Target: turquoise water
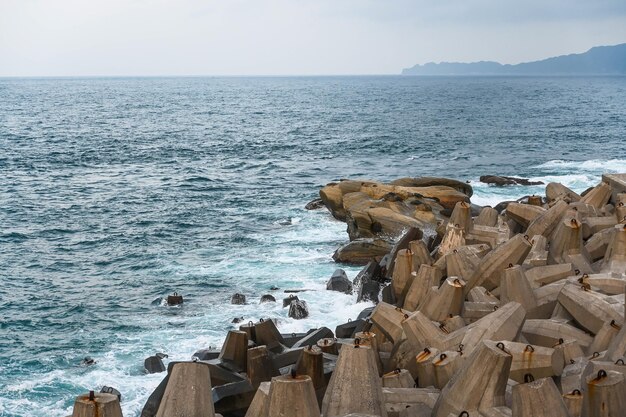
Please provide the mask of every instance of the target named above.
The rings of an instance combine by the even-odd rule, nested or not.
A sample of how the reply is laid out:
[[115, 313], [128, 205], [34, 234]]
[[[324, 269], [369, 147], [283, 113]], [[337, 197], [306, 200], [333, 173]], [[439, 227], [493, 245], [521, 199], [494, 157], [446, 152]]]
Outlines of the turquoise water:
[[[75, 395], [108, 384], [122, 391], [124, 416], [137, 416], [149, 394], [163, 376], [143, 374], [143, 358], [165, 351], [171, 360], [189, 359], [194, 350], [221, 343], [233, 317], [276, 317], [283, 332], [301, 331], [322, 325], [331, 327], [357, 315], [367, 304], [355, 305], [353, 296], [326, 292], [324, 284], [337, 266], [331, 259], [332, 252], [347, 239], [344, 224], [334, 221], [325, 210], [308, 212], [303, 207], [325, 183], [345, 177], [387, 180], [403, 176], [446, 176], [474, 182], [474, 203], [487, 204], [542, 191], [542, 187], [509, 187], [500, 189], [476, 183], [481, 174], [515, 175], [563, 183], [580, 192], [598, 181], [601, 172], [626, 172], [626, 78], [530, 78], [296, 77], [292, 78], [182, 78], [0, 79], [0, 416], [64, 416], [70, 413]], [[290, 320], [280, 304], [257, 304], [261, 294], [272, 293], [279, 299], [288, 288], [310, 288], [301, 296], [311, 307], [311, 317], [301, 321]], [[175, 290], [186, 296], [183, 308], [166, 308], [160, 299]], [[228, 302], [234, 291], [246, 294], [250, 304], [235, 307]], [[83, 357], [92, 356], [98, 364], [88, 367], [79, 366]], [[351, 278], [359, 268], [347, 267]]]

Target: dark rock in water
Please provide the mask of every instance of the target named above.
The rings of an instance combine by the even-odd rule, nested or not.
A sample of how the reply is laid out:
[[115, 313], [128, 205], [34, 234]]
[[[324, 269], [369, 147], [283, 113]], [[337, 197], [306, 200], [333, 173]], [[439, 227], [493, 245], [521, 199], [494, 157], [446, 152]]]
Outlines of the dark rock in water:
[[270, 287], [271, 292], [272, 291], [276, 291], [280, 289], [279, 288], [275, 286], [274, 286]]
[[517, 185], [522, 185], [526, 186], [535, 185], [541, 185], [545, 184], [541, 181], [531, 181], [528, 179], [515, 177], [501, 176], [496, 176], [489, 175], [485, 176], [481, 176], [480, 181], [484, 183], [491, 184], [498, 186]]
[[306, 302], [302, 300], [295, 300], [291, 302], [289, 309], [289, 314], [288, 312], [289, 317], [296, 319], [303, 319], [309, 316], [308, 308]]
[[151, 303], [151, 305], [161, 305], [161, 304], [163, 300], [163, 298], [162, 297], [158, 297], [154, 299]]
[[373, 260], [378, 261], [392, 249], [391, 244], [384, 240], [380, 239], [369, 239], [357, 239], [352, 241], [336, 250], [332, 258], [337, 262], [341, 262], [364, 265]]
[[326, 289], [328, 290], [342, 292], [346, 294], [352, 294], [352, 283], [348, 278], [346, 272], [342, 269], [337, 269], [333, 274], [327, 283]]
[[210, 360], [219, 358], [220, 352], [220, 351], [212, 348], [208, 348], [206, 349], [202, 349], [198, 351], [197, 351], [191, 356], [203, 361]]
[[278, 221], [278, 224], [285, 226], [291, 225], [293, 224], [293, 220], [290, 218], [286, 218], [288, 219], [283, 219]]
[[244, 321], [244, 317], [236, 317], [232, 319], [231, 323], [236, 324], [241, 322]]
[[168, 355], [160, 352], [158, 352], [154, 355], [157, 357], [162, 359], [164, 358], [168, 358]]
[[305, 209], [308, 210], [315, 210], [320, 209], [325, 207], [325, 206], [321, 198], [319, 198], [311, 201], [305, 205]]
[[240, 305], [242, 305], [246, 303], [246, 296], [242, 294], [238, 293], [235, 293], [231, 298], [231, 304]]
[[288, 306], [290, 305], [292, 301], [298, 301], [299, 299], [298, 297], [294, 295], [290, 295], [290, 296], [283, 299], [283, 308]]
[[81, 362], [81, 365], [86, 366], [90, 366], [96, 364], [96, 362], [93, 358], [89, 357], [85, 357]]
[[119, 401], [121, 402], [122, 397], [120, 391], [117, 390], [117, 389], [107, 386], [103, 386], [101, 390], [100, 389], [100, 393], [106, 393], [110, 394], [115, 395], [117, 396]]
[[147, 358], [146, 358], [144, 362], [144, 367], [149, 374], [164, 372], [166, 369], [160, 357], [155, 356], [151, 356]]
[[276, 302], [276, 301], [275, 297], [270, 294], [266, 294], [262, 296], [260, 300], [260, 303], [272, 302]]
[[167, 298], [167, 304], [171, 306], [184, 304], [183, 303], [183, 296], [175, 292], [173, 295], [169, 295]]

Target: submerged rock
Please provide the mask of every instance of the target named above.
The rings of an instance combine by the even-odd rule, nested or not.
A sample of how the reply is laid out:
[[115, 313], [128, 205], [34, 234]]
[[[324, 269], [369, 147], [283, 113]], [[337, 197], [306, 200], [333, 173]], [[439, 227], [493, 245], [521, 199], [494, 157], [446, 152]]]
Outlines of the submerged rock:
[[303, 300], [295, 300], [291, 302], [289, 309], [289, 314], [288, 312], [289, 317], [296, 319], [303, 319], [308, 317], [309, 313], [307, 303]]
[[96, 362], [93, 358], [89, 357], [85, 357], [81, 362], [81, 365], [86, 366], [90, 366], [96, 364]]
[[246, 296], [240, 293], [235, 293], [231, 298], [231, 304], [240, 305], [242, 305], [246, 303]]
[[156, 373], [164, 372], [166, 369], [160, 357], [156, 356], [151, 356], [145, 359], [144, 363], [144, 367], [149, 374]]
[[341, 269], [337, 269], [333, 274], [327, 283], [326, 289], [328, 290], [342, 292], [348, 294], [352, 294], [352, 284], [348, 278], [346, 272]]
[[541, 185], [545, 184], [541, 181], [532, 181], [528, 179], [516, 177], [487, 175], [480, 177], [480, 181], [484, 183], [491, 184], [498, 186], [517, 185], [531, 186], [532, 185]]
[[305, 209], [308, 210], [316, 210], [324, 207], [324, 203], [321, 198], [319, 198], [311, 201], [305, 205]]

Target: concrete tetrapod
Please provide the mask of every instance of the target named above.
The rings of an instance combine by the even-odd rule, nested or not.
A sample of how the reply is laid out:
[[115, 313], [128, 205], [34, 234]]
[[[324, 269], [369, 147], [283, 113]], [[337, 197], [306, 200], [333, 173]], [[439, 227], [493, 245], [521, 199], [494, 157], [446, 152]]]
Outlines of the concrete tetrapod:
[[468, 413], [505, 405], [505, 393], [512, 356], [493, 341], [483, 341], [467, 360], [466, 365], [455, 374], [441, 392], [433, 410], [433, 417], [447, 417], [451, 414], [458, 416], [464, 411]]
[[391, 284], [394, 292], [395, 297], [397, 300], [401, 300], [410, 284], [412, 268], [412, 253], [407, 249], [403, 249], [398, 252], [395, 261]]
[[316, 346], [310, 346], [302, 351], [300, 357], [295, 366], [298, 375], [307, 375], [311, 378], [316, 395], [320, 404], [324, 394], [326, 386], [326, 380], [324, 376], [324, 362], [322, 350]]
[[459, 315], [463, 306], [465, 281], [456, 277], [448, 277], [439, 288], [435, 287], [431, 287], [420, 306], [420, 310], [428, 317], [435, 321], [441, 321], [450, 315]]
[[515, 301], [521, 304], [527, 312], [538, 306], [530, 284], [524, 273], [524, 271], [521, 266], [517, 265], [505, 269], [501, 280], [500, 297], [500, 301], [503, 305], [510, 301]]
[[500, 278], [503, 270], [512, 265], [519, 264], [525, 259], [531, 248], [530, 242], [522, 235], [518, 234], [504, 243], [498, 246], [483, 258], [480, 264], [470, 279], [465, 287], [465, 294], [475, 286], [482, 286], [490, 290], [500, 285]]
[[582, 417], [623, 417], [626, 406], [626, 383], [623, 374], [613, 371], [598, 370], [597, 374], [588, 376], [585, 381], [587, 389], [587, 395], [583, 395], [583, 404]]
[[393, 371], [383, 375], [382, 380], [382, 386], [390, 388], [412, 388], [415, 386], [415, 382], [412, 376], [408, 370], [404, 369], [397, 369]]
[[498, 214], [497, 210], [496, 210], [491, 207], [487, 206], [482, 208], [478, 216], [474, 220], [474, 225], [493, 227], [497, 224]]
[[538, 380], [519, 384], [514, 386], [512, 390], [512, 417], [570, 417], [569, 411], [564, 402], [561, 395], [552, 378], [543, 378]]
[[574, 318], [581, 326], [594, 334], [598, 333], [605, 323], [614, 320], [618, 323], [622, 322], [624, 318], [606, 301], [603, 295], [587, 289], [587, 287], [568, 283], [562, 289], [558, 297], [558, 301]]
[[122, 413], [118, 397], [116, 395], [105, 393], [94, 393], [92, 390], [90, 393], [78, 396], [75, 401], [73, 410], [72, 417], [122, 417]]
[[549, 250], [548, 262], [552, 264], [558, 264], [571, 263], [578, 269], [584, 273], [592, 273], [593, 270], [590, 264], [589, 256], [583, 244], [583, 233], [582, 224], [578, 215], [571, 217], [567, 214], [558, 225], [550, 241]]
[[303, 417], [319, 417], [320, 413], [312, 381], [308, 375], [294, 375], [285, 375], [272, 378], [269, 394], [268, 417], [290, 417], [294, 416]]
[[429, 265], [423, 264], [419, 269], [412, 277], [412, 282], [411, 282], [404, 300], [403, 308], [410, 311], [415, 311], [424, 300], [431, 287], [438, 286], [442, 275], [441, 269]]
[[549, 237], [552, 233], [557, 225], [560, 221], [568, 208], [568, 205], [565, 201], [559, 200], [551, 207], [532, 221], [529, 225], [525, 234], [531, 237], [537, 235], [542, 235], [545, 237]]
[[182, 362], [174, 365], [169, 376], [169, 380], [159, 407], [156, 417], [180, 417], [184, 416], [195, 417], [215, 417], [212, 395], [211, 379], [208, 364], [201, 362]]
[[247, 361], [248, 339], [247, 333], [245, 331], [231, 330], [227, 334], [226, 339], [222, 347], [219, 357], [220, 359], [233, 365], [240, 371], [245, 371], [247, 368]]
[[612, 230], [611, 238], [607, 247], [602, 265], [602, 270], [608, 272], [613, 272], [621, 274], [626, 274], [626, 224], [617, 224]]
[[402, 322], [405, 316], [409, 312], [384, 302], [380, 302], [373, 311], [370, 320], [380, 328], [384, 335], [393, 342], [396, 342], [402, 339], [403, 330], [402, 326]]
[[503, 341], [505, 348], [513, 356], [509, 378], [521, 383], [525, 382], [525, 378], [527, 374], [531, 374], [535, 378], [542, 378], [556, 376], [560, 376], [563, 370], [564, 364], [563, 355], [562, 351], [551, 348], [515, 342]]
[[381, 379], [378, 374], [373, 351], [370, 347], [357, 345], [345, 345], [340, 351], [336, 365], [325, 394], [322, 405], [322, 414], [326, 417], [338, 417], [351, 413], [364, 413], [378, 416], [387, 417], [383, 399]]
[[268, 415], [270, 382], [262, 382], [259, 386], [249, 407], [244, 417], [267, 417]]

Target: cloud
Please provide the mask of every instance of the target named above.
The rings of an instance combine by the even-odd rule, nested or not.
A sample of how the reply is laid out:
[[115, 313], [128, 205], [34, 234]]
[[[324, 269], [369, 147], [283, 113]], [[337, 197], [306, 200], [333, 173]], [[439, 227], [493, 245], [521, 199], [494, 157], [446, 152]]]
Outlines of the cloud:
[[0, 0], [0, 75], [159, 75], [348, 74], [397, 73], [404, 67], [429, 61], [491, 59], [506, 62], [516, 62], [570, 52], [580, 52], [598, 44], [612, 44], [626, 41], [626, 4], [623, 0], [571, 1], [561, 0], [545, 1], [445, 0], [439, 1], [303, 0]]

